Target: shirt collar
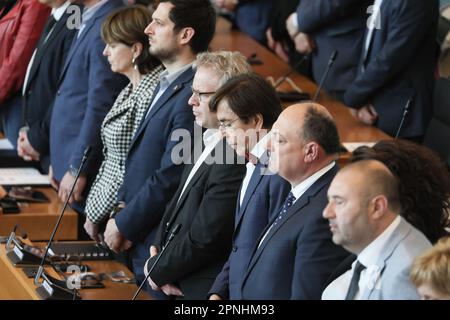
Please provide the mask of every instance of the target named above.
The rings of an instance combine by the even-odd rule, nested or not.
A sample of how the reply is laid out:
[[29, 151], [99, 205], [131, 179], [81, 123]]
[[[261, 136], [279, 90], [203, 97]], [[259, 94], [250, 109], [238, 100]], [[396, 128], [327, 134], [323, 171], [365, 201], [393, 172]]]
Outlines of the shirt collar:
[[297, 201], [321, 176], [322, 176], [330, 170], [335, 166], [335, 161], [331, 162], [331, 163], [315, 173], [303, 181], [291, 190]]
[[59, 21], [66, 11], [66, 10], [70, 4], [70, 1], [66, 1], [64, 4], [59, 7], [55, 9], [52, 9], [52, 13], [53, 17], [56, 21]]
[[383, 249], [388, 240], [400, 223], [402, 218], [398, 215], [389, 226], [373, 241], [359, 254], [357, 260], [367, 268], [373, 265], [376, 265]]
[[186, 65], [174, 72], [170, 73], [169, 72], [167, 69], [163, 71], [160, 75], [160, 81], [162, 82], [166, 82], [168, 86], [169, 85], [172, 84], [179, 76], [190, 68], [192, 67], [193, 63], [191, 63]]
[[220, 131], [217, 129], [207, 129], [203, 134], [203, 141], [206, 147], [207, 146], [212, 145], [216, 145], [222, 138]]
[[82, 23], [86, 23], [87, 21], [91, 19], [101, 6], [105, 4], [108, 0], [101, 0], [93, 6], [89, 8], [87, 8], [85, 7], [83, 12], [82, 15]]
[[266, 149], [265, 147], [269, 138], [270, 138], [270, 134], [268, 133], [258, 141], [253, 148], [250, 153], [258, 159], [260, 159], [266, 151]]

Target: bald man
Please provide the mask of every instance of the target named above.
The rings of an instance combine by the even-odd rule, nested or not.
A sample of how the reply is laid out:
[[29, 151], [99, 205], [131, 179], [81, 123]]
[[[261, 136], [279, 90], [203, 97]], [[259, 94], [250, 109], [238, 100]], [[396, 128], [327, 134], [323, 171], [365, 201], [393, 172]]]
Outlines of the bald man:
[[399, 198], [398, 181], [384, 164], [375, 160], [364, 160], [348, 166], [341, 170], [334, 179], [328, 191], [328, 204], [323, 213], [324, 218], [328, 219], [334, 242], [357, 256], [350, 269], [330, 284], [323, 293], [323, 299], [369, 300], [418, 299], [418, 293], [409, 278], [409, 271], [414, 258], [431, 246], [425, 236], [400, 216], [401, 208]]
[[262, 233], [255, 246], [242, 283], [242, 299], [320, 299], [321, 293], [329, 276], [334, 269], [348, 254], [345, 250], [333, 243], [327, 221], [321, 216], [327, 202], [326, 192], [338, 169], [335, 163], [338, 157], [340, 143], [335, 123], [326, 109], [318, 104], [306, 103], [291, 106], [283, 111], [273, 126], [270, 141], [267, 146], [270, 155], [269, 167], [272, 172], [276, 172], [291, 184], [291, 190], [282, 207]]

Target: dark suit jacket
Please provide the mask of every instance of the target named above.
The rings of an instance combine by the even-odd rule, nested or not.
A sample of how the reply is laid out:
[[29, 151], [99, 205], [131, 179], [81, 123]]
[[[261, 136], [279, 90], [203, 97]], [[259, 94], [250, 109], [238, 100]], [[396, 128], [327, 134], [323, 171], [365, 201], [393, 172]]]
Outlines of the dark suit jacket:
[[233, 242], [232, 251], [220, 274], [217, 277], [209, 293], [210, 294], [217, 294], [226, 299], [241, 299], [241, 295], [240, 287], [246, 268], [251, 256], [253, 248], [261, 233], [273, 216], [277, 214], [291, 188], [290, 184], [278, 175], [261, 175], [261, 170], [265, 167], [261, 164], [257, 164], [255, 170], [252, 175], [241, 206], [239, 204], [240, 194], [238, 197], [235, 216], [235, 230], [233, 236]]
[[264, 44], [266, 40], [265, 32], [269, 26], [270, 21], [274, 4], [274, 0], [240, 0], [235, 13], [235, 23], [238, 28], [243, 32], [249, 35], [260, 43]]
[[326, 0], [301, 0], [297, 9], [299, 28], [300, 31], [308, 34], [313, 37], [317, 47], [312, 56], [312, 67], [313, 79], [318, 83], [324, 74], [331, 55], [334, 50], [338, 50], [338, 56], [332, 68], [324, 85], [325, 90], [343, 94], [349, 84], [355, 79], [367, 18], [368, 20], [367, 8], [372, 4], [373, 0], [338, 0], [334, 1]]
[[[333, 243], [328, 221], [322, 217], [322, 212], [327, 203], [327, 190], [338, 169], [334, 167], [313, 184], [289, 209], [281, 221], [272, 228], [259, 248], [255, 248], [243, 280], [242, 289], [242, 299], [320, 299], [327, 280], [335, 268], [348, 254], [345, 250]], [[262, 232], [263, 236], [271, 224]], [[260, 243], [258, 239], [256, 246]]]
[[100, 7], [89, 21], [77, 40], [75, 37], [67, 57], [66, 62], [62, 67], [61, 76], [53, 108], [50, 127], [50, 155], [55, 179], [60, 181], [71, 165], [76, 168], [80, 165], [85, 149], [89, 144], [92, 148], [91, 153], [84, 170], [89, 179], [94, 179], [101, 162], [102, 148], [100, 133], [100, 128], [103, 120], [120, 92], [128, 82], [126, 77], [112, 72], [106, 57], [102, 55], [105, 44], [101, 37], [101, 26], [105, 18], [114, 10], [123, 5], [121, 0], [109, 0]]
[[[27, 134], [30, 142], [34, 149], [38, 151], [41, 155], [41, 163], [44, 170], [48, 170], [49, 160], [49, 130], [52, 107], [63, 66], [75, 34], [76, 30], [67, 28], [66, 23], [70, 13], [66, 12], [54, 26], [50, 35], [46, 42], [40, 47], [36, 54], [31, 68], [23, 97], [24, 120], [29, 129]], [[37, 43], [41, 43], [42, 39]]]
[[171, 136], [176, 131], [183, 130], [185, 134], [184, 138], [191, 138], [194, 124], [192, 109], [188, 104], [188, 100], [192, 93], [191, 88], [194, 71], [190, 68], [177, 78], [157, 101], [148, 115], [141, 124], [131, 142], [129, 151], [126, 159], [124, 181], [118, 193], [118, 200], [126, 203], [125, 207], [116, 218], [116, 224], [122, 234], [128, 239], [133, 241], [134, 245], [130, 252], [133, 270], [138, 280], [143, 280], [144, 276], [143, 271], [144, 264], [149, 257], [149, 248], [153, 242], [157, 227], [163, 215], [165, 208], [179, 185], [183, 166], [175, 164], [172, 160], [172, 150], [184, 139]]
[[382, 4], [380, 14], [381, 28], [374, 31], [369, 51], [365, 54], [363, 53], [357, 78], [348, 89], [344, 97], [345, 104], [356, 109], [368, 103], [373, 104], [379, 116], [377, 126], [382, 130], [391, 135], [395, 135], [400, 125], [403, 113], [408, 100], [413, 99], [400, 134], [401, 137], [413, 137], [423, 135], [431, 116], [432, 106], [432, 96], [434, 85], [434, 72], [436, 60], [436, 37], [438, 17], [438, 0], [425, 1], [417, 0], [401, 0], [397, 1], [385, 0]]
[[[194, 175], [179, 201], [178, 201], [181, 191], [193, 165], [186, 166], [180, 185], [178, 189], [167, 208], [158, 230], [155, 243], [160, 249], [165, 245], [169, 233], [176, 224], [182, 224], [181, 230], [169, 245], [151, 274], [152, 280], [159, 285], [174, 283], [180, 287], [185, 299], [205, 299], [209, 289], [227, 258], [230, 251], [234, 220], [234, 210], [240, 183], [245, 173], [245, 164], [207, 164], [208, 157]], [[214, 153], [224, 149], [224, 155], [235, 155], [234, 151], [229, 146], [223, 139], [216, 147]], [[157, 256], [149, 260], [148, 266], [151, 267]]]

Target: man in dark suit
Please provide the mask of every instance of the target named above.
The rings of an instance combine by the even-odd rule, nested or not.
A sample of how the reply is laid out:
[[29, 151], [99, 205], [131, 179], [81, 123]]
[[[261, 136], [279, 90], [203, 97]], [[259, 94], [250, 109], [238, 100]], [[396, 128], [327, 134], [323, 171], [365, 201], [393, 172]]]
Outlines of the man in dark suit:
[[268, 147], [270, 153], [269, 168], [274, 171], [291, 183], [292, 189], [278, 213], [265, 229], [256, 243], [242, 283], [242, 299], [320, 299], [323, 288], [335, 267], [347, 256], [347, 252], [332, 242], [332, 236], [327, 222], [322, 216], [322, 212], [327, 203], [327, 189], [337, 171], [335, 162], [338, 158], [339, 146], [339, 138], [335, 124], [331, 116], [325, 108], [316, 104], [306, 103], [292, 106], [284, 110], [273, 126]]
[[377, 0], [374, 4], [370, 27], [366, 32], [357, 78], [349, 87], [344, 97], [344, 103], [353, 109], [353, 114], [364, 123], [375, 125], [388, 134], [417, 141], [421, 141], [431, 116], [433, 102], [432, 97], [434, 82], [434, 73], [436, 61], [436, 34], [438, 19], [438, 0], [425, 1], [417, 0]]
[[165, 246], [170, 232], [178, 223], [182, 226], [175, 239], [169, 244], [151, 274], [149, 282], [154, 290], [160, 289], [168, 295], [182, 296], [186, 299], [204, 299], [215, 278], [229, 254], [233, 227], [234, 209], [239, 187], [245, 171], [243, 159], [237, 159], [233, 150], [227, 144], [218, 130], [219, 124], [216, 114], [209, 109], [209, 103], [212, 96], [222, 84], [232, 76], [249, 71], [250, 67], [242, 55], [235, 53], [201, 53], [196, 62], [197, 69], [192, 86], [193, 93], [189, 101], [196, 119], [197, 124], [207, 129], [202, 136], [198, 134], [194, 135], [195, 142], [204, 145], [204, 150], [200, 155], [194, 154], [195, 162], [185, 167], [179, 187], [167, 208], [158, 229], [154, 244], [151, 249], [151, 257], [148, 261], [144, 271], [148, 273], [158, 256], [157, 253]]
[[19, 133], [18, 146], [18, 154], [26, 160], [30, 160], [40, 161], [43, 170], [48, 172], [49, 162], [49, 128], [53, 101], [55, 97], [60, 76], [63, 67], [74, 36], [76, 32], [76, 28], [70, 29], [67, 25], [67, 21], [71, 13], [69, 8], [70, 2], [63, 0], [49, 0], [46, 4], [52, 7], [53, 11], [46, 23], [44, 30], [39, 40], [33, 57], [28, 67], [23, 90], [23, 107], [25, 127], [23, 127]]
[[283, 178], [268, 171], [264, 163], [267, 158], [264, 147], [268, 132], [281, 112], [281, 105], [274, 89], [268, 84], [264, 78], [256, 74], [245, 74], [235, 77], [220, 88], [211, 104], [212, 111], [217, 111], [217, 116], [228, 142], [236, 151], [239, 156], [247, 156], [249, 160], [246, 165], [247, 169], [239, 194], [236, 206], [232, 251], [209, 292], [211, 300], [226, 299], [240, 299], [240, 285], [255, 243], [263, 230], [271, 219], [273, 213], [280, 208], [291, 187]]
[[145, 30], [150, 42], [150, 53], [161, 60], [167, 71], [162, 75], [154, 97], [145, 117], [132, 140], [125, 165], [125, 174], [123, 184], [118, 193], [118, 201], [125, 201], [125, 206], [115, 218], [109, 220], [105, 232], [105, 241], [112, 250], [118, 252], [128, 249], [130, 263], [138, 282], [144, 279], [143, 267], [150, 255], [149, 249], [154, 239], [157, 227], [163, 215], [165, 208], [178, 187], [183, 169], [182, 159], [174, 159], [173, 150], [184, 138], [189, 139], [192, 134], [194, 120], [192, 112], [187, 103], [192, 93], [191, 86], [194, 73], [192, 65], [198, 52], [206, 51], [214, 33], [215, 27], [215, 12], [208, 0], [191, 0], [187, 1], [171, 0], [161, 1], [153, 16], [153, 21]]
[[90, 1], [83, 0], [82, 2], [85, 6], [83, 10], [81, 26], [76, 34], [65, 63], [61, 68], [61, 74], [56, 95], [54, 102], [50, 124], [50, 156], [51, 168], [50, 173], [53, 184], [59, 188], [58, 192], [61, 200], [66, 201], [85, 150], [90, 145], [92, 149], [89, 158], [76, 185], [70, 202], [77, 211], [81, 212], [84, 205], [81, 200], [88, 191], [89, 187], [96, 175], [101, 161], [102, 149], [100, 134], [101, 123], [113, 104], [117, 96], [126, 84], [128, 80], [123, 76], [112, 72], [106, 57], [102, 53], [105, 45], [101, 37], [100, 31], [103, 20], [114, 10], [122, 6], [122, 2], [118, 0], [112, 0], [102, 1], [98, 0]]
[[347, 88], [349, 83], [353, 81], [356, 75], [358, 60], [361, 50], [365, 27], [368, 16], [367, 11], [373, 0], [339, 0], [335, 1], [323, 0], [301, 0], [295, 13], [287, 19], [288, 30], [296, 45], [297, 50], [303, 54], [312, 53], [312, 73], [314, 81], [318, 83], [324, 74], [333, 51], [338, 50], [338, 55], [336, 61], [330, 72], [323, 88], [337, 98], [341, 98]]

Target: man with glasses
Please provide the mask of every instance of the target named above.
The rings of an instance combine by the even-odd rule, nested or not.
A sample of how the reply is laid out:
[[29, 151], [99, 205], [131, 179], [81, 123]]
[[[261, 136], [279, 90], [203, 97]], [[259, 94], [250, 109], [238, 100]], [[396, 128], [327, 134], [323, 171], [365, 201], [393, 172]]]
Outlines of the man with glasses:
[[217, 113], [220, 128], [227, 141], [239, 156], [247, 157], [248, 161], [246, 165], [247, 171], [240, 189], [236, 208], [232, 250], [228, 259], [209, 292], [210, 300], [229, 299], [241, 299], [240, 292], [240, 285], [254, 246], [260, 234], [271, 219], [275, 211], [280, 207], [290, 188], [289, 184], [282, 178], [266, 170], [265, 164], [267, 157], [264, 147], [267, 132], [272, 126], [281, 112], [281, 104], [273, 87], [262, 77], [256, 74], [243, 74], [232, 79], [219, 89], [211, 104], [211, 109]]
[[234, 210], [239, 187], [245, 171], [243, 160], [239, 162], [234, 152], [225, 142], [217, 129], [219, 125], [216, 114], [209, 109], [209, 102], [216, 90], [232, 76], [250, 71], [250, 67], [247, 63], [245, 57], [237, 52], [200, 53], [195, 63], [196, 71], [192, 86], [192, 95], [189, 100], [197, 125], [206, 129], [202, 137], [194, 135], [197, 150], [201, 143], [203, 151], [197, 159], [195, 151], [193, 163], [185, 166], [179, 186], [167, 208], [158, 229], [154, 243], [150, 250], [151, 256], [143, 270], [146, 274], [158, 257], [158, 252], [165, 246], [171, 231], [177, 224], [181, 224], [181, 228], [177, 235], [168, 246], [150, 275], [149, 282], [153, 290], [162, 290], [165, 294], [187, 299], [204, 299], [216, 276], [219, 272], [229, 253], [234, 223]]

